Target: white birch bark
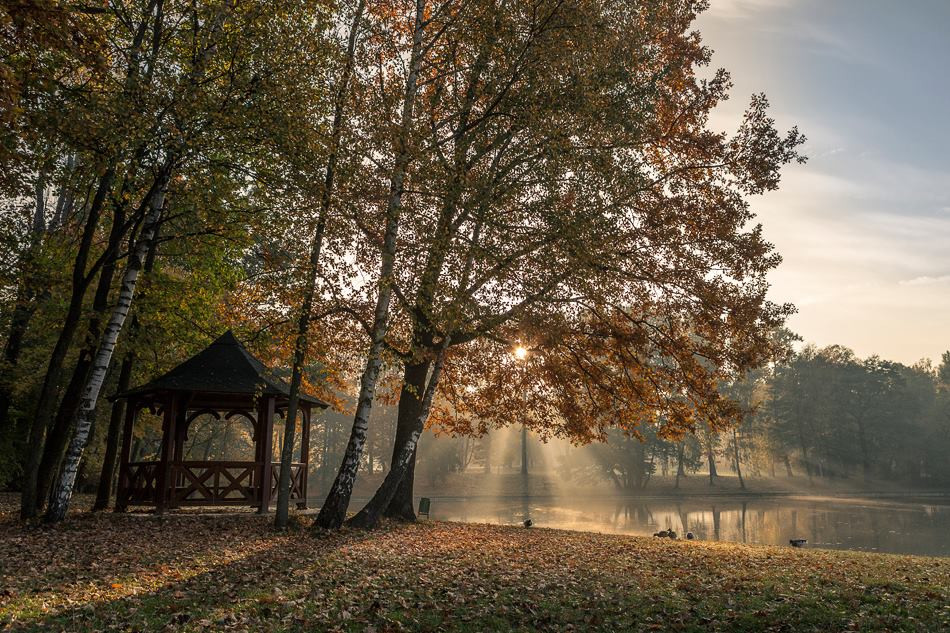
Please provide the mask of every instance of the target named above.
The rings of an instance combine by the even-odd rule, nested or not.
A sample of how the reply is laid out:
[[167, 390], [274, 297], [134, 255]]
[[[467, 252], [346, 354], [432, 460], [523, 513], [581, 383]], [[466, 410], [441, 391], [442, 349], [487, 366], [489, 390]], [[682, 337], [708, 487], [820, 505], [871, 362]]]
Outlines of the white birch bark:
[[[325, 184], [317, 227], [312, 241], [306, 291], [298, 323], [298, 331], [295, 346], [287, 415], [285, 421], [285, 443], [282, 451], [278, 480], [277, 503], [275, 517], [275, 528], [285, 528], [289, 519], [290, 487], [293, 450], [303, 364], [307, 347], [311, 312], [316, 291], [317, 274], [324, 234], [332, 203], [336, 166], [344, 121], [346, 101], [349, 91], [349, 85], [355, 63], [356, 48], [359, 30], [366, 4], [365, 0], [358, 0], [348, 37], [346, 62], [340, 78], [331, 133], [331, 145], [326, 167]], [[303, 446], [301, 451], [307, 451], [309, 447]]]
[[410, 435], [398, 452], [383, 483], [373, 497], [359, 513], [351, 519], [350, 524], [355, 527], [374, 528], [381, 514], [390, 503], [415, 453], [418, 442], [430, 413], [433, 400], [438, 387], [446, 352], [450, 345], [450, 339], [446, 338], [441, 347], [425, 388], [420, 410]]
[[342, 464], [328, 496], [314, 525], [327, 529], [338, 529], [344, 521], [365, 442], [369, 419], [381, 366], [386, 336], [388, 332], [397, 240], [404, 185], [410, 159], [409, 140], [422, 62], [422, 51], [426, 0], [416, 0], [416, 7], [410, 71], [405, 86], [396, 156], [391, 179], [391, 188], [386, 214], [386, 227], [381, 258], [379, 288], [372, 329], [372, 341], [362, 377], [358, 404], [350, 437]]
[[139, 274], [163, 208], [167, 183], [167, 177], [156, 190], [151, 202], [151, 207], [123, 277], [118, 298], [108, 323], [102, 334], [94, 362], [85, 386], [75, 422], [75, 432], [64, 459], [61, 472], [52, 493], [49, 507], [45, 517], [47, 522], [57, 522], [62, 520], [67, 512], [80, 462], [95, 418], [97, 401], [108, 371], [118, 338], [131, 307]]

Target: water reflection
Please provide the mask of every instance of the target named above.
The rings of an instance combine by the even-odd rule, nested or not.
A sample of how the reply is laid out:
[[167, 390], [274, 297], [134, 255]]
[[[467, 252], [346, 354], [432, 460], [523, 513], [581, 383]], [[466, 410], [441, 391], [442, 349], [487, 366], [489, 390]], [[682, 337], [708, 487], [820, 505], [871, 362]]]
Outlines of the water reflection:
[[625, 499], [605, 498], [538, 498], [520, 496], [503, 498], [432, 498], [432, 519], [517, 525], [529, 516], [537, 526], [577, 530], [648, 535], [660, 530], [674, 529], [681, 535], [690, 530], [700, 539], [748, 543], [787, 545], [791, 538], [807, 538], [809, 546], [831, 548], [928, 555], [950, 556], [950, 497], [935, 497], [917, 501], [883, 499], [714, 497]]

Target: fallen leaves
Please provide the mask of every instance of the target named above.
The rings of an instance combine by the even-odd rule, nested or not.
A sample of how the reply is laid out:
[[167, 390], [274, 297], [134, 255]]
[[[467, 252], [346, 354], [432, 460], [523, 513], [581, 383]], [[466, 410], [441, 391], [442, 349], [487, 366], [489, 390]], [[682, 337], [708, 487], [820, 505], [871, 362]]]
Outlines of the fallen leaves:
[[741, 546], [721, 543], [677, 542], [611, 535], [442, 523], [390, 526], [373, 533], [346, 530], [317, 539], [306, 533], [274, 534], [268, 518], [247, 514], [196, 516], [184, 513], [158, 518], [147, 515], [79, 515], [63, 529], [24, 528], [10, 521], [0, 529], [0, 623], [11, 630], [122, 631], [147, 630], [202, 631], [346, 631], [373, 633], [407, 630], [441, 631], [568, 630], [780, 631], [795, 630], [938, 630], [950, 626], [950, 561], [943, 559]]

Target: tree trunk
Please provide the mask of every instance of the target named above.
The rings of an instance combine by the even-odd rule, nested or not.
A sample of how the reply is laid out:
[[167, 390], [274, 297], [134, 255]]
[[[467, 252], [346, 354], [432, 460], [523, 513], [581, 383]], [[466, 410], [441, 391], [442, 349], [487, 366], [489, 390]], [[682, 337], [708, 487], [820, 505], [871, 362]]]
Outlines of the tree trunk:
[[[355, 60], [355, 53], [360, 24], [365, 6], [365, 0], [359, 0], [349, 32], [346, 58], [337, 93], [331, 133], [331, 144], [327, 162], [324, 186], [317, 226], [311, 245], [307, 282], [304, 299], [299, 316], [285, 429], [285, 438], [278, 478], [277, 505], [275, 515], [275, 527], [279, 529], [286, 527], [289, 517], [290, 485], [293, 447], [296, 431], [296, 421], [303, 364], [308, 343], [311, 314], [315, 297], [318, 267], [323, 240], [331, 206], [336, 167], [350, 81]], [[308, 446], [301, 449], [308, 450]]]
[[361, 380], [361, 388], [351, 434], [340, 469], [314, 525], [324, 529], [337, 529], [342, 525], [352, 492], [365, 440], [369, 417], [373, 402], [389, 325], [390, 305], [393, 293], [396, 247], [405, 181], [411, 156], [409, 141], [423, 53], [423, 33], [426, 22], [426, 0], [416, 0], [414, 29], [410, 68], [404, 92], [400, 126], [386, 215], [386, 227], [382, 252], [377, 301], [372, 329], [372, 341]]
[[18, 363], [22, 348], [23, 341], [33, 316], [39, 306], [39, 301], [43, 295], [38, 296], [30, 270], [33, 265], [34, 250], [38, 249], [39, 241], [27, 254], [23, 266], [22, 278], [18, 286], [7, 339], [3, 353], [3, 375], [0, 381], [0, 436], [7, 436], [12, 425], [9, 419], [9, 410], [12, 403], [12, 389], [14, 378], [13, 372]]
[[681, 477], [685, 477], [684, 460], [684, 443], [680, 442], [678, 447], [677, 460], [677, 468], [675, 480], [675, 488], [678, 489]]
[[521, 434], [521, 473], [524, 477], [528, 475], [528, 445], [527, 430], [526, 426], [522, 423]]
[[709, 474], [709, 485], [713, 487], [715, 478], [718, 477], [714, 453], [711, 441], [707, 445], [707, 454]]
[[[404, 370], [403, 383], [398, 404], [397, 423], [391, 465], [396, 463], [405, 445], [411, 438], [415, 424], [422, 412], [423, 402], [427, 379], [431, 364], [430, 359], [414, 363], [407, 363]], [[407, 476], [414, 473], [414, 454], [403, 478], [399, 483], [388, 507], [385, 511], [385, 516], [410, 522], [416, 519], [413, 504], [413, 477]], [[387, 478], [393, 472], [391, 467]]]
[[[93, 310], [88, 322], [84, 346], [80, 353], [72, 375], [48, 433], [37, 479], [37, 499], [41, 502], [48, 497], [52, 483], [56, 477], [72, 432], [72, 426], [95, 355], [100, 336], [102, 318], [109, 308], [109, 296], [111, 292], [122, 242], [127, 230], [124, 203], [120, 202], [114, 206], [114, 215], [106, 249], [105, 258], [99, 277], [93, 303]], [[141, 217], [147, 214], [152, 196], [159, 181], [155, 180], [145, 199], [135, 211], [134, 217]], [[120, 189], [120, 200], [129, 187], [129, 177], [126, 177]]]
[[37, 498], [40, 503], [48, 497], [52, 483], [56, 476], [72, 431], [71, 427], [95, 355], [101, 328], [101, 317], [109, 307], [109, 298], [115, 271], [116, 260], [124, 232], [125, 215], [120, 208], [116, 208], [107, 248], [113, 254], [101, 269], [93, 304], [93, 311], [88, 323], [84, 347], [81, 351], [66, 390], [62, 398], [52, 425], [48, 431], [37, 479]]
[[[121, 437], [123, 419], [126, 403], [125, 399], [118, 399], [113, 405], [106, 441], [106, 447], [95, 504], [92, 511], [104, 510], [109, 504], [115, 476], [115, 468]], [[128, 351], [121, 366], [117, 389], [118, 394], [128, 390], [136, 358], [134, 346], [136, 341], [139, 327], [138, 313], [133, 315], [129, 329], [128, 344]], [[159, 227], [156, 228], [143, 269], [144, 274], [148, 276], [153, 270], [157, 253], [159, 237]], [[139, 297], [145, 297], [144, 288]]]
[[741, 489], [745, 491], [745, 485], [741, 469], [740, 458], [740, 453], [739, 436], [737, 428], [733, 427], [733, 438], [734, 458], [735, 466]]
[[87, 275], [86, 268], [93, 240], [106, 197], [111, 190], [115, 174], [115, 168], [112, 164], [100, 178], [96, 193], [88, 211], [82, 237], [73, 266], [71, 299], [57, 341], [52, 351], [38, 399], [37, 407], [30, 431], [24, 477], [24, 485], [21, 497], [21, 518], [26, 519], [35, 517], [39, 511], [37, 493], [38, 475], [44, 447], [44, 439], [56, 405], [63, 364], [81, 318], [83, 298], [91, 280]]
[[[102, 511], [106, 509], [110, 502], [120, 439], [124, 417], [126, 403], [125, 399], [119, 399], [113, 402], [107, 434], [105, 452], [97, 490], [97, 496], [92, 511]], [[131, 373], [134, 361], [134, 354], [130, 351], [123, 360], [117, 386], [117, 393], [121, 393], [129, 389]]]
[[162, 182], [152, 197], [151, 210], [145, 221], [140, 237], [129, 259], [122, 281], [116, 306], [103, 333], [76, 418], [75, 431], [65, 457], [62, 472], [55, 486], [46, 518], [47, 522], [58, 522], [64, 518], [68, 509], [78, 469], [95, 415], [98, 397], [109, 367], [117, 341], [131, 307], [139, 274], [144, 262], [164, 206], [165, 192], [171, 168], [169, 164], [163, 168]]
[[418, 442], [430, 411], [432, 402], [440, 379], [445, 353], [449, 343], [448, 339], [443, 343], [424, 389], [423, 396], [411, 435], [403, 444], [398, 455], [394, 457], [390, 470], [383, 483], [366, 506], [348, 522], [353, 526], [369, 529], [375, 528], [381, 515], [388, 509], [401, 481], [408, 478], [407, 471], [413, 463]]

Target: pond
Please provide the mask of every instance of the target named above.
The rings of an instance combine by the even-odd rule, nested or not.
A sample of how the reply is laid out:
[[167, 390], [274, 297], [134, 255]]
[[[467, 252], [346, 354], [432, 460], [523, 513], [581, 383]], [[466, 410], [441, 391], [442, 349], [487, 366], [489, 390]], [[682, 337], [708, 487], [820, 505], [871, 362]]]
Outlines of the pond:
[[682, 537], [689, 530], [699, 539], [788, 546], [790, 539], [807, 538], [807, 547], [940, 556], [950, 556], [950, 495], [831, 497], [724, 495], [718, 496], [644, 497], [487, 497], [431, 497], [431, 519], [478, 523], [519, 524], [529, 516], [535, 526], [598, 532], [649, 535], [661, 530], [674, 529]]

